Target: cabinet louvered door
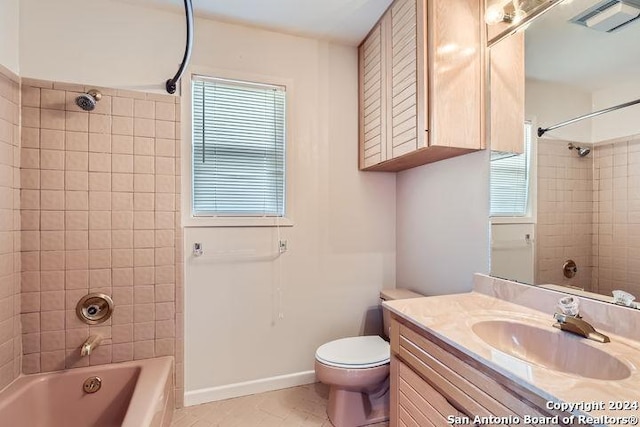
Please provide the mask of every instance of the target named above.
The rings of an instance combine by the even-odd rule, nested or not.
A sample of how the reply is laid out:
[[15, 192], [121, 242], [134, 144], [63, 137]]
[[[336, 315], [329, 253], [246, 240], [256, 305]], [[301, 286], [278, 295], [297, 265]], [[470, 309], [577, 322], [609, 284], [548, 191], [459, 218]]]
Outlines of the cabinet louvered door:
[[410, 0], [398, 0], [391, 6], [390, 11], [389, 65], [390, 81], [388, 97], [390, 101], [388, 116], [389, 129], [387, 129], [387, 148], [389, 160], [414, 151], [419, 147], [419, 133], [424, 132], [424, 127], [419, 130], [419, 119], [420, 101], [418, 95], [420, 89], [423, 85], [419, 81], [419, 66], [422, 55], [417, 54], [424, 43], [419, 43], [419, 33], [422, 34], [422, 20], [418, 19], [419, 9], [422, 9], [422, 1]]
[[452, 424], [448, 422], [448, 416], [458, 417], [460, 414], [443, 396], [405, 364], [396, 360], [398, 364], [398, 410], [400, 425], [423, 427], [439, 427]]
[[385, 69], [384, 28], [384, 21], [376, 25], [359, 49], [360, 85], [360, 169], [366, 168], [377, 164], [385, 160], [387, 156], [386, 135], [386, 126], [385, 83], [386, 73]]

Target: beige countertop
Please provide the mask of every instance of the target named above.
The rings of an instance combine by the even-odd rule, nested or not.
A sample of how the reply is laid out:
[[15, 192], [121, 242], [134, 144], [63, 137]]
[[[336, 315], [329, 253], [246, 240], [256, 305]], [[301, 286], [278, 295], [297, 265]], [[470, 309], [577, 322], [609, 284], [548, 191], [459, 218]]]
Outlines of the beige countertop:
[[[590, 411], [577, 409], [564, 411], [577, 415], [586, 415], [592, 417], [639, 417], [639, 409], [615, 410], [608, 409], [610, 402], [640, 402], [640, 343], [635, 341], [612, 334], [605, 330], [598, 331], [608, 335], [612, 342], [604, 344], [585, 339], [553, 327], [553, 307], [546, 313], [475, 292], [470, 293], [390, 301], [384, 303], [385, 307], [428, 333], [436, 336], [475, 360], [504, 375], [548, 401], [561, 403], [604, 402], [604, 410], [596, 409]], [[606, 352], [626, 364], [632, 374], [623, 380], [599, 380], [561, 372], [502, 353], [489, 345], [473, 332], [472, 327], [476, 322], [500, 320], [526, 324], [547, 330], [554, 334], [567, 334], [567, 339], [580, 340], [584, 344]], [[614, 424], [600, 422], [596, 419], [595, 425]], [[557, 348], [557, 352], [562, 352], [563, 348]], [[544, 346], [550, 343], [539, 343]]]

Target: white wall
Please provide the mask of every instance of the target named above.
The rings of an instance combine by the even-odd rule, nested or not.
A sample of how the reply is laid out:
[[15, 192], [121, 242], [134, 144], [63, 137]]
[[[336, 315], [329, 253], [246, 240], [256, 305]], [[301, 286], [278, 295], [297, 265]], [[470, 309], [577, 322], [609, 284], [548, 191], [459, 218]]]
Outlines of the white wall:
[[[534, 126], [545, 128], [559, 123], [592, 112], [592, 98], [591, 93], [563, 84], [544, 82], [527, 79], [525, 95], [525, 119], [530, 120], [535, 120]], [[544, 137], [555, 139], [562, 139], [577, 142], [592, 142], [592, 120], [587, 120], [548, 132]]]
[[[609, 140], [616, 138], [640, 134], [640, 122], [637, 117], [640, 113], [640, 104], [603, 115], [593, 119], [593, 142], [599, 142]], [[635, 100], [640, 98], [640, 81], [636, 80], [617, 84], [603, 90], [593, 92], [593, 111], [604, 109], [623, 103]]]
[[20, 64], [23, 77], [82, 83], [130, 89], [163, 91], [164, 82], [175, 74], [184, 54], [185, 32], [184, 17], [177, 13], [140, 7], [110, 0], [91, 1], [77, 0], [44, 1], [38, 0], [20, 0]]
[[16, 74], [19, 74], [19, 0], [1, 0], [0, 5], [0, 64], [6, 67]]
[[[532, 223], [491, 223], [491, 269], [490, 274], [496, 277], [505, 278], [523, 283], [535, 284], [535, 273], [534, 275], [535, 259], [535, 225]], [[526, 235], [530, 235], [530, 240], [526, 241]]]
[[[538, 126], [546, 127], [586, 114], [640, 98], [640, 82], [636, 80], [613, 84], [606, 88], [593, 92], [589, 92], [566, 85], [526, 79], [526, 115], [527, 119], [535, 118]], [[640, 134], [640, 122], [636, 119], [640, 111], [640, 104], [576, 123], [559, 129], [551, 131], [544, 136], [548, 138], [578, 142], [589, 142], [596, 143], [622, 137]]]
[[[234, 259], [221, 260], [217, 253], [252, 252], [258, 256], [275, 252], [278, 232], [272, 228], [253, 229], [191, 228], [185, 231], [185, 252], [190, 252], [193, 242], [203, 242], [211, 258], [187, 259], [186, 342], [186, 389], [193, 391], [251, 380], [313, 370], [314, 353], [317, 346], [331, 339], [364, 333], [366, 312], [377, 307], [380, 288], [395, 286], [395, 175], [357, 171], [357, 53], [355, 48], [338, 46], [319, 41], [217, 23], [200, 23], [198, 40], [212, 41], [196, 43], [194, 65], [224, 69], [226, 75], [261, 74], [292, 81], [293, 87], [289, 100], [293, 120], [289, 142], [293, 158], [288, 173], [293, 185], [290, 209], [295, 226], [280, 229], [281, 238], [288, 240], [289, 250], [278, 262], [238, 262]], [[186, 398], [188, 402], [198, 402], [203, 395], [226, 396], [224, 390], [215, 389], [201, 394], [193, 393]], [[208, 340], [202, 338], [202, 325], [206, 325]], [[279, 284], [282, 288], [281, 303], [277, 291]], [[285, 318], [277, 319], [280, 308]]]
[[[291, 164], [293, 228], [281, 228], [282, 238], [288, 239], [289, 251], [277, 262], [219, 262], [212, 253], [239, 250], [265, 254], [274, 250], [278, 232], [272, 228], [191, 228], [185, 230], [186, 391], [191, 391], [312, 370], [315, 347], [330, 339], [362, 333], [368, 309], [377, 307], [379, 288], [395, 286], [395, 174], [365, 173], [357, 171], [357, 53], [354, 47], [343, 47], [315, 40], [200, 19], [196, 21], [193, 68], [224, 70], [225, 74], [270, 76], [293, 82], [289, 101], [292, 105], [289, 141], [293, 159]], [[76, 0], [49, 2], [22, 0], [21, 63], [24, 77], [88, 83], [103, 86], [161, 90], [165, 80], [175, 73], [183, 52], [184, 16], [110, 1], [91, 2]], [[200, 259], [190, 259], [189, 252], [194, 241], [202, 242], [207, 253]], [[276, 290], [280, 282], [282, 289], [281, 303]], [[193, 394], [191, 401], [210, 394]], [[285, 318], [277, 318], [281, 308]]]
[[412, 289], [428, 295], [448, 294], [471, 291], [473, 272], [489, 273], [489, 150], [450, 159], [401, 172], [398, 176], [397, 189], [397, 287]]

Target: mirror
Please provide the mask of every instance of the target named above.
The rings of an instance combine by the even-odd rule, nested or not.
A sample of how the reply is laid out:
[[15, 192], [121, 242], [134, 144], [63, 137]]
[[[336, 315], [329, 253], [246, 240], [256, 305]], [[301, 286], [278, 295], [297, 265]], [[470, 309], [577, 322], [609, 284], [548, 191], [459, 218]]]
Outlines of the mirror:
[[545, 12], [556, 4], [560, 3], [563, 0], [487, 0], [485, 6], [485, 21], [487, 24], [487, 30], [488, 46], [495, 44], [512, 34]]
[[[563, 286], [562, 291], [589, 292], [604, 296], [598, 299], [611, 300], [612, 290], [623, 290], [640, 298], [640, 103], [553, 128], [558, 124], [598, 111], [640, 99], [640, 0], [566, 0], [532, 22], [525, 32], [525, 112], [531, 143], [530, 157], [521, 162], [520, 177], [528, 171], [528, 184], [511, 197], [529, 200], [523, 216], [492, 216], [491, 274], [497, 277], [543, 286]], [[536, 129], [552, 127], [538, 139]], [[492, 171], [497, 163], [492, 160]]]

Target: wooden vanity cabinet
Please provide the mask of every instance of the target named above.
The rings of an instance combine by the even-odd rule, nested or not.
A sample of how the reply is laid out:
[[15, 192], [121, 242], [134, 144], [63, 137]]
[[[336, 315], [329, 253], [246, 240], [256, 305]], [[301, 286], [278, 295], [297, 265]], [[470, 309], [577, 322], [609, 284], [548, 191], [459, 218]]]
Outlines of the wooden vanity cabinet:
[[474, 0], [395, 0], [359, 47], [359, 116], [360, 124], [359, 165], [361, 170], [386, 171], [397, 171], [479, 150], [484, 148], [483, 105], [483, 68], [484, 40], [482, 32], [480, 2]]
[[[566, 414], [545, 409], [545, 400], [509, 379], [474, 360], [435, 337], [393, 314], [390, 333], [391, 343], [391, 393], [390, 426], [415, 427], [457, 425], [470, 425], [463, 421], [457, 424], [454, 417], [469, 417], [472, 426], [475, 415], [485, 417], [491, 416], [517, 418], [522, 422], [524, 416], [543, 417]], [[447, 419], [453, 416], [453, 424]]]

